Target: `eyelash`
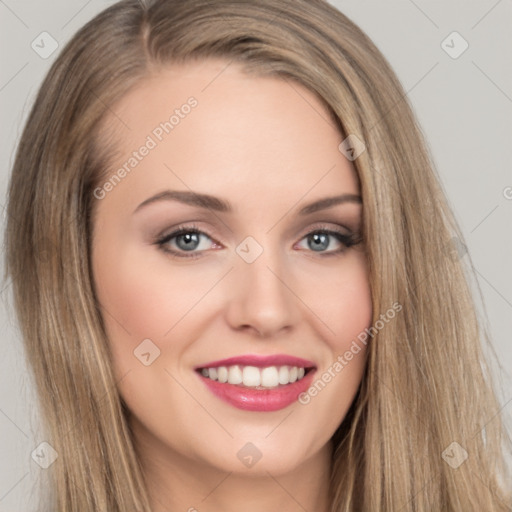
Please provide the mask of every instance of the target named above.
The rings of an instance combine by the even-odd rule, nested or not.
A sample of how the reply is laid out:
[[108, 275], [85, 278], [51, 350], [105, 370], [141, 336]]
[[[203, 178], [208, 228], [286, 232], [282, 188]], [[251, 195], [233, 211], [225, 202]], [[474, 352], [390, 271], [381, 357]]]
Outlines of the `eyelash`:
[[[193, 233], [205, 236], [213, 240], [209, 235], [198, 228], [194, 223], [188, 226], [181, 225], [174, 231], [156, 240], [155, 244], [159, 249], [173, 257], [180, 258], [188, 258], [195, 259], [201, 256], [203, 251], [191, 252], [188, 254], [184, 251], [178, 251], [173, 249], [169, 249], [167, 245], [171, 240], [181, 235]], [[342, 254], [349, 248], [361, 242], [360, 238], [356, 233], [346, 234], [328, 227], [320, 225], [320, 226], [304, 235], [301, 240], [315, 234], [324, 234], [334, 236], [344, 247], [335, 251], [323, 252], [317, 252], [323, 257], [328, 257]]]

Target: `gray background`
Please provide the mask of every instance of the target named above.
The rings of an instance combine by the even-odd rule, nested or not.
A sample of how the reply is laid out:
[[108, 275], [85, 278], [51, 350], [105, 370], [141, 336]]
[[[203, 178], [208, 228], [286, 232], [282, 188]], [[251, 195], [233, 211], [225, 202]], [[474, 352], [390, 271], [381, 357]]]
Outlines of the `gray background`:
[[[509, 53], [512, 46], [512, 4], [510, 0], [449, 1], [403, 0], [339, 0], [331, 2], [360, 26], [373, 40], [389, 60], [405, 88], [429, 143], [444, 188], [465, 236], [468, 250], [475, 266], [485, 305], [481, 309], [504, 371], [494, 370], [501, 388], [500, 401], [509, 423], [512, 415], [512, 274], [510, 270], [512, 251], [512, 153], [512, 76]], [[29, 109], [44, 75], [62, 47], [83, 24], [112, 2], [96, 0], [53, 1], [49, 2], [0, 0], [0, 45], [1, 51], [0, 100], [2, 127], [0, 142], [0, 209], [5, 223], [5, 195], [15, 147]], [[0, 511], [29, 511], [37, 509], [37, 485], [46, 474], [31, 458], [31, 453], [44, 439], [38, 431], [38, 412], [30, 376], [25, 365], [19, 332], [9, 308], [10, 284], [9, 280], [1, 285], [0, 322], [2, 337], [0, 364]], [[30, 46], [44, 30], [59, 42], [59, 49], [44, 60]], [[461, 48], [461, 41], [452, 36], [442, 43], [453, 31], [457, 31], [470, 45], [457, 59], [449, 56], [442, 47], [450, 45], [452, 54]]]

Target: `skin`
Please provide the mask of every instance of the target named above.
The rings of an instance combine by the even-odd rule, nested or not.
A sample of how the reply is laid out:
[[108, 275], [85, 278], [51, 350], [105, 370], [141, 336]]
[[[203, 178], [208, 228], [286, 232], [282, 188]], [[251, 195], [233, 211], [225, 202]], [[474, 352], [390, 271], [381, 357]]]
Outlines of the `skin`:
[[[345, 203], [305, 216], [296, 214], [301, 207], [317, 199], [345, 193], [360, 194], [359, 185], [352, 163], [337, 149], [342, 139], [322, 103], [303, 86], [277, 78], [247, 76], [234, 64], [211, 60], [171, 67], [148, 78], [122, 99], [113, 109], [129, 130], [111, 115], [106, 125], [117, 132], [119, 155], [108, 176], [115, 172], [162, 122], [193, 95], [199, 103], [131, 172], [96, 204], [92, 255], [95, 285], [111, 347], [119, 391], [130, 412], [129, 420], [146, 475], [155, 512], [188, 510], [215, 511], [308, 510], [327, 511], [332, 434], [343, 420], [361, 381], [366, 355], [364, 347], [306, 406], [297, 402], [274, 413], [242, 411], [220, 400], [210, 392], [192, 368], [211, 361], [242, 354], [288, 354], [315, 361], [319, 378], [371, 323], [372, 309], [364, 246], [360, 244], [347, 248], [334, 236], [327, 237], [328, 247], [316, 251], [309, 234], [323, 227], [348, 233], [360, 230], [362, 204]], [[231, 213], [216, 212], [172, 201], [157, 201], [134, 212], [140, 203], [166, 189], [191, 190], [222, 198], [234, 205]], [[192, 222], [205, 234], [195, 250], [198, 258], [173, 258], [155, 243], [156, 239]], [[147, 367], [134, 356], [134, 350], [147, 338], [159, 348], [161, 354]], [[234, 250], [249, 235], [264, 249], [254, 262], [248, 263]], [[261, 453], [261, 458], [251, 469], [242, 464], [236, 453], [250, 441]], [[188, 255], [176, 239], [166, 245]]]

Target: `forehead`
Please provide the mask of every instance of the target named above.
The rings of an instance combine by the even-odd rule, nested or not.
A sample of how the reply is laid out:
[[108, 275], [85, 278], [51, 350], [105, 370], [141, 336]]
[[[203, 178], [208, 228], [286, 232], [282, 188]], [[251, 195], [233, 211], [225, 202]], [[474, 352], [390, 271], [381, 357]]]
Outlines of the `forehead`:
[[208, 60], [172, 66], [146, 78], [115, 105], [108, 125], [115, 135], [117, 152], [115, 161], [107, 173], [107, 177], [121, 168], [125, 169], [122, 187], [115, 188], [138, 197], [167, 188], [191, 189], [220, 196], [259, 193], [263, 197], [279, 201], [285, 194], [298, 200], [309, 191], [358, 193], [358, 182], [354, 168], [338, 149], [342, 138], [325, 105], [315, 94], [296, 82], [277, 77], [247, 75], [234, 63]]

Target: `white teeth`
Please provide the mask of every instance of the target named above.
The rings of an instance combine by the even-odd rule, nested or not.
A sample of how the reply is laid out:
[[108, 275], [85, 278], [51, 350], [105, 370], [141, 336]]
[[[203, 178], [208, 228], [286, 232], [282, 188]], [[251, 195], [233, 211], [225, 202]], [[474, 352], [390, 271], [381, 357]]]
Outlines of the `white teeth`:
[[224, 367], [219, 367], [217, 371], [218, 375], [218, 381], [222, 383], [226, 383], [228, 380], [228, 371], [227, 367], [222, 366]]
[[259, 368], [251, 366], [246, 366], [243, 370], [243, 382], [244, 386], [251, 387], [261, 386], [261, 373]]
[[269, 367], [261, 369], [261, 385], [265, 387], [275, 387], [279, 385], [278, 378], [278, 372], [276, 367]]
[[234, 366], [229, 367], [228, 374], [228, 383], [230, 384], [237, 385], [242, 383], [243, 381], [242, 371], [240, 367], [241, 366], [236, 365]]
[[234, 365], [229, 367], [205, 368], [200, 371], [202, 375], [213, 380], [217, 380], [222, 383], [227, 383], [235, 385], [242, 385], [246, 387], [258, 387], [271, 388], [292, 383], [303, 378], [305, 374], [305, 368], [301, 367], [280, 366], [280, 367], [273, 366], [262, 368], [251, 366]]
[[289, 383], [289, 370], [287, 366], [283, 366], [279, 368], [278, 380], [280, 384], [284, 385]]

